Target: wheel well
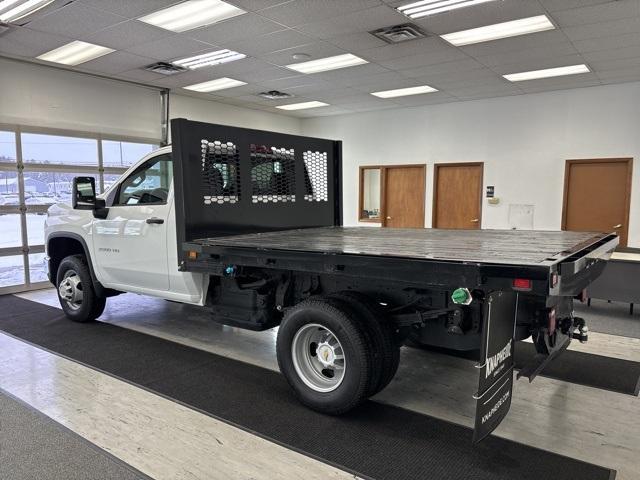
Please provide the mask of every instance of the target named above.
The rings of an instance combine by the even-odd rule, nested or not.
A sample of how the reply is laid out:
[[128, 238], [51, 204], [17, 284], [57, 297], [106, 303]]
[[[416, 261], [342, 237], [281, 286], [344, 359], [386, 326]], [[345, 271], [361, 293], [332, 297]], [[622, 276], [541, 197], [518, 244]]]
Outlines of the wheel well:
[[64, 258], [71, 255], [81, 254], [86, 256], [86, 252], [83, 245], [79, 240], [69, 237], [54, 237], [48, 241], [47, 253], [50, 259], [49, 264], [50, 278], [51, 282], [55, 284], [55, 279], [59, 265]]

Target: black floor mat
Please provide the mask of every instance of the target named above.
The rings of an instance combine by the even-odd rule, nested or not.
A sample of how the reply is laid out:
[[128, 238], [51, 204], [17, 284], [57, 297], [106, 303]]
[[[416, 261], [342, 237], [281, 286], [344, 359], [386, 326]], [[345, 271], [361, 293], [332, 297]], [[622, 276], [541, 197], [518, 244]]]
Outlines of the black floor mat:
[[401, 480], [416, 479], [504, 480], [573, 479], [613, 479], [616, 471], [492, 436], [476, 446], [471, 443], [471, 429], [396, 407], [370, 402], [342, 417], [330, 417], [311, 411], [298, 403], [281, 375], [275, 372], [140, 333], [103, 323], [78, 324], [67, 320], [60, 310], [11, 296], [0, 297], [0, 329], [18, 337], [176, 400], [293, 449], [368, 478]]
[[[540, 375], [568, 382], [638, 396], [640, 389], [640, 363], [628, 360], [615, 358], [569, 350], [566, 350], [544, 368]], [[536, 352], [533, 344], [526, 342], [517, 342], [514, 357], [516, 368], [520, 369], [533, 358]]]

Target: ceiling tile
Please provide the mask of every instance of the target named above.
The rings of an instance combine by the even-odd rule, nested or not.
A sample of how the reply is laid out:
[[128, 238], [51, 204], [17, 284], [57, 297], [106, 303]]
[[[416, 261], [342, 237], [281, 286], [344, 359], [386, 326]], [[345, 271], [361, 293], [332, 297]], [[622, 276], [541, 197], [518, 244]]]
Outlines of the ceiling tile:
[[266, 67], [262, 68], [254, 69], [245, 73], [239, 74], [241, 78], [238, 79], [248, 82], [255, 83], [261, 83], [281, 79], [286, 79], [292, 77], [299, 77], [297, 73], [287, 69], [279, 67]]
[[447, 55], [452, 52], [454, 53], [458, 50], [438, 37], [429, 37], [426, 38], [394, 44], [388, 44], [384, 46], [360, 52], [362, 57], [372, 61], [386, 61], [411, 56], [416, 56], [428, 54], [430, 55], [440, 53]]
[[29, 28], [31, 29], [54, 34], [62, 35], [76, 39], [100, 30], [107, 27], [126, 21], [126, 18], [108, 13], [77, 3], [71, 3], [61, 8], [56, 10], [49, 14], [28, 23]]
[[406, 107], [426, 105], [435, 104], [453, 101], [457, 98], [445, 92], [433, 92], [427, 94], [399, 97], [392, 99], [395, 104], [401, 106]]
[[550, 12], [554, 12], [588, 6], [609, 3], [614, 0], [539, 0], [542, 5]]
[[497, 96], [522, 93], [518, 86], [507, 83], [502, 84], [484, 85], [475, 85], [463, 87], [446, 87], [446, 93], [459, 98], [476, 97], [480, 95]]
[[463, 72], [484, 68], [484, 67], [481, 63], [469, 57], [449, 62], [444, 62], [431, 65], [417, 67], [402, 70], [401, 74], [406, 77], [421, 77], [429, 75], [448, 74], [452, 77], [459, 76]]
[[297, 0], [285, 4], [262, 10], [260, 14], [277, 22], [290, 26], [294, 26], [309, 23], [311, 19], [318, 21], [329, 19], [362, 10], [381, 5], [380, 0], [339, 0], [339, 8], [336, 8], [336, 0]]
[[388, 70], [376, 64], [365, 64], [352, 67], [307, 75], [310, 77], [315, 77], [315, 79], [327, 82], [336, 86], [349, 86], [359, 84], [361, 79], [373, 75], [386, 72]]
[[571, 41], [595, 38], [599, 38], [630, 33], [635, 33], [640, 32], [640, 18], [635, 17], [603, 22], [586, 25], [582, 25], [571, 27], [565, 27], [561, 29]]
[[365, 50], [388, 45], [388, 43], [373, 35], [368, 32], [359, 32], [355, 33], [350, 33], [327, 38], [326, 41], [338, 47], [350, 52], [355, 53]]
[[640, 32], [627, 34], [603, 37], [595, 39], [594, 38], [574, 41], [573, 44], [580, 53], [591, 52], [637, 46], [640, 46]]
[[[338, 55], [345, 54], [345, 51], [329, 43], [320, 41], [315, 43], [284, 49], [280, 51], [258, 56], [263, 60], [269, 63], [282, 66], [297, 63]], [[297, 53], [303, 53], [310, 56], [308, 59], [294, 59], [293, 55]]]
[[123, 50], [131, 48], [135, 46], [162, 39], [173, 35], [173, 33], [156, 27], [150, 26], [136, 20], [130, 20], [102, 30], [92, 35], [87, 35], [79, 39], [118, 50]]
[[128, 18], [137, 18], [149, 13], [160, 10], [166, 7], [180, 2], [185, 0], [80, 0], [84, 4], [89, 5], [98, 9]]
[[422, 54], [414, 55], [376, 62], [385, 67], [394, 70], [414, 69], [418, 67], [467, 59], [469, 57], [458, 49], [452, 48], [448, 48], [444, 49], [437, 49], [432, 52], [429, 51]]
[[554, 13], [553, 17], [559, 26], [564, 27], [592, 24], [601, 22], [631, 18], [640, 16], [640, 3], [636, 0], [619, 0], [596, 5], [587, 6]]
[[[541, 47], [531, 48], [505, 53], [476, 57], [479, 62], [489, 67], [493, 67], [501, 65], [507, 65], [516, 63], [521, 64], [530, 63], [534, 65], [539, 62], [551, 61], [555, 58], [564, 57], [571, 55], [577, 55], [578, 53], [574, 46], [569, 42], [559, 43], [554, 45], [552, 50], [548, 47]], [[577, 63], [584, 63], [582, 60]]]
[[286, 27], [253, 13], [247, 13], [215, 24], [213, 25], [192, 30], [184, 33], [185, 36], [216, 45], [226, 46], [230, 42], [254, 38], [260, 35], [271, 33], [285, 29]]
[[128, 52], [160, 60], [179, 59], [199, 53], [207, 51], [214, 51], [217, 47], [179, 35], [173, 35], [162, 39], [145, 43], [126, 49]]
[[630, 59], [636, 59], [640, 58], [640, 45], [622, 48], [617, 48], [609, 50], [605, 50], [583, 53], [582, 56], [588, 62], [594, 62], [607, 60]]
[[510, 64], [498, 65], [491, 68], [498, 73], [503, 74], [516, 73], [526, 71], [530, 71], [571, 65], [575, 65], [584, 63], [584, 59], [581, 55], [577, 55], [560, 56], [548, 58], [541, 58], [535, 61], [518, 61]]
[[535, 93], [544, 91], [583, 87], [599, 85], [601, 83], [595, 74], [591, 73], [580, 75], [574, 76], [577, 78], [561, 77], [534, 80], [523, 82], [519, 86], [524, 93]]
[[395, 25], [408, 22], [406, 17], [388, 6], [383, 5], [381, 6], [342, 15], [326, 20], [307, 23], [296, 27], [296, 29], [304, 33], [325, 39], [342, 35], [369, 31], [383, 27]]
[[118, 77], [139, 82], [150, 82], [162, 79], [167, 77], [165, 75], [156, 73], [142, 69], [137, 69], [129, 70], [118, 74]]
[[148, 65], [154, 62], [154, 59], [143, 57], [120, 51], [116, 51], [79, 65], [83, 69], [103, 73], [119, 73]]
[[640, 65], [630, 67], [612, 70], [601, 71], [603, 72], [597, 71], [596, 73], [599, 79], [604, 82], [623, 82], [640, 81]]
[[66, 44], [72, 41], [70, 38], [32, 30], [22, 27], [12, 27], [11, 29], [0, 36], [0, 52], [11, 55], [33, 58], [51, 50]]
[[257, 11], [272, 7], [277, 5], [281, 5], [294, 2], [296, 0], [224, 0], [246, 11]]
[[566, 35], [560, 30], [555, 29], [532, 34], [479, 43], [460, 47], [464, 52], [474, 57], [513, 52], [538, 47], [544, 47], [552, 52], [557, 44], [566, 44], [568, 41]]
[[315, 40], [294, 30], [288, 29], [262, 35], [258, 35], [247, 39], [229, 42], [225, 42], [225, 47], [251, 56], [263, 55], [274, 52], [299, 46], [313, 43]]

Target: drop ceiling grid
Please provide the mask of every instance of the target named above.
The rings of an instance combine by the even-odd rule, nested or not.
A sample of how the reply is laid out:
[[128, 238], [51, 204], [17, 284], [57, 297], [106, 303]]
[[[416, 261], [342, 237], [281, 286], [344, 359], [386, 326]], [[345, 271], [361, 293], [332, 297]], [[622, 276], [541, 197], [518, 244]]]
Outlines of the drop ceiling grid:
[[[427, 38], [391, 46], [367, 33], [378, 28], [412, 21], [394, 9], [409, 0], [227, 0], [249, 12], [216, 24], [177, 34], [140, 22], [135, 18], [179, 2], [175, 0], [78, 0], [38, 15], [23, 28], [14, 29], [0, 36], [0, 54], [29, 59], [76, 38], [115, 48], [119, 51], [78, 66], [74, 69], [176, 89], [191, 84], [225, 76], [248, 82], [248, 86], [215, 95], [198, 93], [194, 96], [283, 113], [274, 106], [300, 101], [325, 99], [332, 107], [287, 113], [299, 116], [317, 116], [398, 106], [406, 106], [499, 96], [627, 81], [640, 80], [640, 0], [505, 0], [487, 3], [413, 21], [429, 34]], [[455, 48], [437, 36], [441, 34], [541, 14], [550, 16], [557, 30]], [[247, 54], [248, 59], [164, 78], [141, 68], [157, 60], [171, 60], [222, 48], [229, 48]], [[348, 52], [361, 56], [371, 63], [365, 65], [309, 75], [301, 75], [283, 66], [297, 61], [292, 58], [293, 53], [308, 53], [314, 59]], [[516, 84], [502, 78], [502, 74], [570, 64], [587, 63], [594, 69], [593, 73], [558, 79], [535, 80]], [[378, 100], [368, 94], [373, 91], [411, 86], [429, 83], [441, 92], [412, 97]], [[264, 100], [254, 94], [269, 89], [279, 89], [296, 95], [295, 100]]]

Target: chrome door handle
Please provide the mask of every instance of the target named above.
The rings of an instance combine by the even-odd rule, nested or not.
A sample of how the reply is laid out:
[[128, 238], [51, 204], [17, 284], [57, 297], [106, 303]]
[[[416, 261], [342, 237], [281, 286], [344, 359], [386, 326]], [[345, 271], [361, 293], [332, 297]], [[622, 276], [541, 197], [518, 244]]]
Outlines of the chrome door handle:
[[146, 219], [146, 223], [149, 224], [162, 224], [164, 223], [164, 219], [159, 218], [155, 217], [151, 217], [151, 218]]
[[393, 218], [389, 216], [386, 217], [387, 220], [391, 220]]
[[622, 224], [618, 224], [613, 226], [614, 229], [618, 229], [622, 227]]
[[477, 217], [476, 219], [472, 219], [471, 222], [474, 223], [478, 223], [479, 221], [479, 220]]

